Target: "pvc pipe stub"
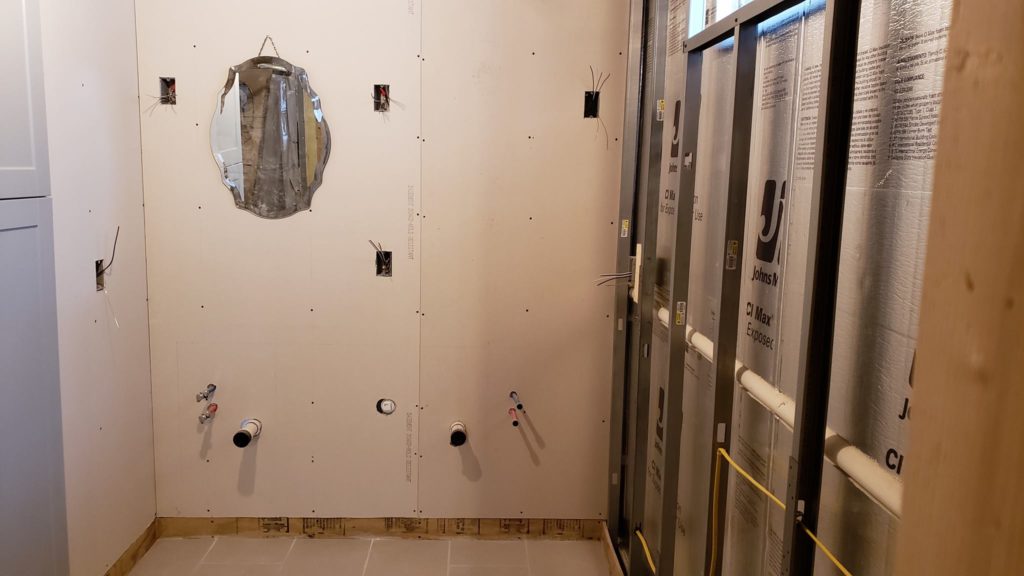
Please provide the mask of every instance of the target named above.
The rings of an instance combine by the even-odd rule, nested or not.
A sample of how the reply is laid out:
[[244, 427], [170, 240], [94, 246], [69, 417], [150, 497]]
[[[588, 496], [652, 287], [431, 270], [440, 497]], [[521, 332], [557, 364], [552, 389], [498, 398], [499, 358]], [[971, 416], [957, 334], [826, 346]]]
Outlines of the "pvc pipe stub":
[[239, 429], [233, 436], [232, 440], [235, 446], [242, 448], [247, 447], [253, 440], [259, 436], [262, 428], [261, 422], [256, 419], [247, 419], [242, 421]]
[[234, 445], [240, 448], [244, 448], [249, 445], [252, 440], [252, 434], [245, 430], [240, 430], [235, 433], [233, 437], [233, 441]]
[[462, 422], [454, 422], [450, 428], [450, 446], [457, 447], [464, 445], [468, 439], [466, 427]]
[[515, 405], [515, 409], [522, 411], [523, 409], [523, 405], [519, 398], [517, 391], [512, 391], [509, 396], [512, 400]]

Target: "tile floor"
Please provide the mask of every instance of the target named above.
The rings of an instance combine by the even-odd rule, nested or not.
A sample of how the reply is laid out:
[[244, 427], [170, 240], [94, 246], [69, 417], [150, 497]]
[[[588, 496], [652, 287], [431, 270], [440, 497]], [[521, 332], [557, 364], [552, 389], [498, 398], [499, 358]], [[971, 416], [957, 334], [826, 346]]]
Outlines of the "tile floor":
[[317, 539], [205, 537], [184, 539], [172, 538], [159, 540], [131, 572], [131, 576], [420, 576], [608, 576], [608, 564], [602, 543], [598, 541], [513, 540], [492, 541], [466, 539], [440, 540], [391, 539]]

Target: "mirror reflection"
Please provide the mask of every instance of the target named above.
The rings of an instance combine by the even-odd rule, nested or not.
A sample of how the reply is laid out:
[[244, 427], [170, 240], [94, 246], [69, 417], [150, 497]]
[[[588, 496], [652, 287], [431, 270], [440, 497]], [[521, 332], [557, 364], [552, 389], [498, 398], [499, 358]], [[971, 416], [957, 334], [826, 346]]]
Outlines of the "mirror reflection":
[[216, 107], [211, 128], [211, 145], [225, 185], [231, 190], [237, 207], [264, 218], [281, 218], [309, 208], [313, 195], [322, 182], [323, 171], [330, 152], [330, 133], [317, 95], [311, 87], [305, 70], [277, 57], [259, 56], [231, 68]]

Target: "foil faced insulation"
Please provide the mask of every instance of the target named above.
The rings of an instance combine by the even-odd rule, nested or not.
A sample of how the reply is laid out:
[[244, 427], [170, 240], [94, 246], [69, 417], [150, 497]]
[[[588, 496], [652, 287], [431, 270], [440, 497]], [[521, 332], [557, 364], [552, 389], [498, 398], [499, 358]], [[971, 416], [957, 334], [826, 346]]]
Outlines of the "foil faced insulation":
[[[835, 335], [829, 426], [898, 476], [908, 458], [906, 432], [928, 218], [933, 164], [951, 0], [863, 0]], [[821, 71], [824, 1], [811, 0], [760, 25], [743, 260], [744, 284], [740, 292], [737, 360], [795, 399], [800, 357], [800, 340]], [[717, 342], [734, 69], [731, 40], [708, 50], [704, 57], [687, 324]], [[691, 349], [686, 358], [675, 567], [676, 574], [702, 573], [704, 566], [715, 366]], [[819, 535], [855, 574], [887, 574], [897, 521], [832, 466], [825, 465]], [[734, 474], [729, 474], [724, 573], [744, 576], [781, 573], [784, 514]], [[784, 500], [793, 433], [736, 384], [731, 454], [751, 475]], [[670, 184], [673, 95], [667, 86], [681, 82], [682, 54], [669, 54], [666, 75], [666, 133], [663, 174]], [[694, 3], [691, 18], [713, 23], [737, 7], [709, 1]], [[672, 236], [662, 236], [659, 225], [659, 254], [671, 259]], [[820, 553], [815, 573], [839, 573]], [[652, 381], [652, 414], [657, 414], [657, 395], [666, 382]], [[652, 367], [652, 378], [668, 379]]]

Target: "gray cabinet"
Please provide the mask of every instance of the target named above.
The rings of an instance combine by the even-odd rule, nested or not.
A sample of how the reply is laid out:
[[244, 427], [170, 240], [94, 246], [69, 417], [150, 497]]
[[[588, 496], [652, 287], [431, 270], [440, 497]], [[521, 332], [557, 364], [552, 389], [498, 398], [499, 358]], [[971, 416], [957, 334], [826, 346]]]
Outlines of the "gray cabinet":
[[54, 267], [52, 204], [50, 196], [38, 13], [38, 1], [0, 0], [0, 66], [5, 72], [0, 91], [0, 229], [0, 574], [7, 576], [62, 576], [69, 572], [62, 444], [61, 410]]
[[3, 79], [0, 85], [0, 199], [9, 198], [40, 197], [49, 195], [46, 128], [39, 26], [38, 1], [0, 0], [0, 68], [3, 72]]
[[51, 200], [47, 198], [0, 200], [0, 512], [0, 573], [13, 576], [27, 575], [38, 576], [62, 575], [68, 572], [67, 545], [55, 291]]

